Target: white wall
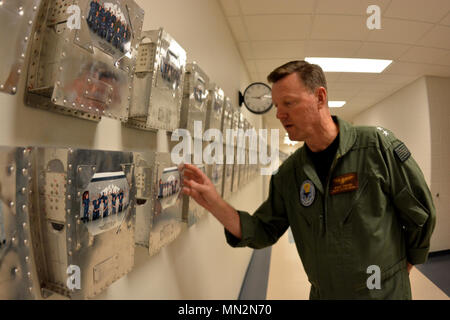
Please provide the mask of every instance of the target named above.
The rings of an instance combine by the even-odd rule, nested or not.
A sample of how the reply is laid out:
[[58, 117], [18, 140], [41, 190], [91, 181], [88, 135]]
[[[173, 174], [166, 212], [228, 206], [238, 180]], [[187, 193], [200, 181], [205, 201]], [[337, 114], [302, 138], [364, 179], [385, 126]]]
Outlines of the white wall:
[[[448, 105], [450, 98], [450, 80], [436, 77], [422, 77], [398, 91], [392, 95], [356, 116], [353, 120], [354, 125], [365, 125], [380, 126], [390, 129], [401, 140], [407, 145], [423, 172], [432, 193], [437, 212], [437, 224], [431, 240], [431, 251], [445, 250], [450, 248], [450, 146], [450, 115]], [[440, 196], [436, 197], [437, 192]]]
[[450, 110], [449, 106], [450, 100], [450, 78], [427, 77], [427, 85], [430, 110], [432, 147], [431, 154], [432, 163], [431, 184], [431, 188], [437, 212], [437, 222], [434, 236], [432, 239], [432, 248], [435, 250], [445, 250], [450, 248]]
[[[127, 299], [236, 299], [238, 295], [252, 251], [248, 249], [232, 249], [226, 244], [223, 229], [213, 217], [208, 217], [182, 235], [173, 243], [161, 251], [157, 256], [149, 258], [145, 249], [137, 248], [135, 268], [129, 275], [115, 283], [103, 294], [98, 298]], [[237, 105], [237, 90], [242, 90], [250, 81], [243, 62], [236, 47], [225, 18], [217, 1], [207, 0], [141, 0], [136, 2], [145, 10], [144, 30], [156, 29], [162, 26], [188, 51], [188, 61], [196, 60], [214, 82], [221, 86]], [[145, 150], [157, 148], [156, 134], [123, 127], [119, 121], [103, 118], [100, 124], [27, 107], [23, 103], [25, 81], [23, 77], [16, 96], [0, 94], [0, 106], [2, 113], [0, 120], [0, 145], [39, 145], [102, 149], [107, 150]], [[231, 199], [231, 204], [252, 213], [263, 200], [262, 187], [262, 178], [257, 178]], [[257, 128], [261, 127], [260, 117], [250, 114], [244, 110], [245, 116]]]
[[353, 120], [354, 125], [362, 125], [381, 126], [390, 130], [401, 140], [405, 143], [422, 170], [428, 184], [431, 184], [431, 144], [430, 121], [426, 83], [426, 79], [423, 77], [408, 85], [382, 101], [356, 116]]

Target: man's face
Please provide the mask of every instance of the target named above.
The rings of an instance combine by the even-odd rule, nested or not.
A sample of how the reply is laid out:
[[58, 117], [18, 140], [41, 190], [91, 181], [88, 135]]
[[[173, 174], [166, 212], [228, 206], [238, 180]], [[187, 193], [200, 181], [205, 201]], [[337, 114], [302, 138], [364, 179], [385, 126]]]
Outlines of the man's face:
[[280, 121], [287, 132], [291, 141], [304, 141], [314, 132], [313, 128], [317, 124], [319, 119], [318, 104], [318, 97], [307, 88], [296, 73], [294, 73], [274, 83], [272, 87], [272, 97], [273, 103], [277, 110], [276, 116]]

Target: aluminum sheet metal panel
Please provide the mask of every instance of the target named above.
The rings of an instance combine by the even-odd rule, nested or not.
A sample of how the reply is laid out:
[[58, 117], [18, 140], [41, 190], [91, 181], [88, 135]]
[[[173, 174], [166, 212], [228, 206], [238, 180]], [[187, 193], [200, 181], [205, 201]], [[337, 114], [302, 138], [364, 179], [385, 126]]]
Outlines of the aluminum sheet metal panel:
[[0, 66], [0, 91], [11, 94], [16, 94], [18, 89], [18, 85], [21, 75], [27, 73], [24, 66], [28, 45], [32, 30], [33, 24], [36, 19], [41, 0], [5, 0], [0, 2], [0, 38], [2, 41], [2, 46], [0, 46], [0, 55], [2, 58], [2, 62]]
[[186, 228], [186, 224], [183, 220], [183, 198], [181, 192], [181, 174], [177, 166], [172, 163], [170, 153], [148, 152], [144, 152], [134, 158], [141, 159], [137, 166], [137, 170], [140, 171], [144, 168], [151, 169], [153, 178], [150, 185], [146, 187], [150, 192], [148, 197], [138, 199], [140, 204], [137, 209], [136, 226], [136, 244], [149, 248], [149, 256], [156, 255], [162, 248], [176, 239]]
[[160, 129], [169, 131], [173, 131], [179, 127], [181, 106], [183, 95], [183, 89], [186, 66], [186, 51], [166, 32], [162, 29], [157, 30], [147, 31], [142, 32], [136, 66], [135, 75], [133, 81], [133, 88], [132, 101], [127, 126], [133, 127], [146, 130], [156, 130]]
[[203, 70], [194, 62], [187, 64], [184, 83], [184, 91], [181, 110], [180, 121], [180, 128], [188, 130], [193, 138], [194, 136], [194, 122], [197, 121], [201, 123], [204, 130], [206, 118], [208, 95], [209, 78]]
[[98, 121], [103, 116], [126, 121], [130, 107], [132, 88], [132, 80], [144, 15], [144, 11], [132, 0], [43, 0], [35, 30], [32, 36], [31, 56], [29, 68], [26, 95], [26, 101], [28, 105], [77, 117]]
[[[131, 152], [120, 152], [58, 148], [35, 148], [33, 171], [36, 177], [34, 187], [33, 214], [38, 217], [38, 222], [33, 225], [40, 255], [36, 260], [39, 270], [40, 281], [45, 295], [55, 292], [73, 299], [91, 298], [103, 291], [112, 283], [131, 271], [134, 264], [135, 206], [135, 186], [133, 156]], [[75, 279], [69, 280], [68, 272], [72, 268], [78, 268], [79, 272], [75, 275]]]
[[30, 227], [31, 223], [30, 213], [31, 167], [32, 155], [30, 149], [6, 147], [0, 147], [0, 299], [34, 299], [39, 297], [39, 283], [35, 263], [32, 236]]
[[[205, 217], [207, 211], [192, 198], [186, 195], [183, 195], [183, 221], [187, 223], [188, 227], [191, 227], [204, 217]], [[201, 164], [203, 165], [197, 165], [197, 166], [205, 175], [207, 174], [205, 165]]]
[[226, 130], [228, 129], [232, 129], [233, 125], [233, 112], [234, 110], [231, 102], [231, 98], [225, 97], [223, 106], [223, 110], [222, 121], [221, 130], [225, 140], [226, 134]]
[[207, 112], [206, 117], [205, 130], [211, 129], [215, 129], [222, 130], [222, 122], [223, 110], [224, 102], [225, 98], [223, 90], [215, 84], [211, 83], [208, 90]]

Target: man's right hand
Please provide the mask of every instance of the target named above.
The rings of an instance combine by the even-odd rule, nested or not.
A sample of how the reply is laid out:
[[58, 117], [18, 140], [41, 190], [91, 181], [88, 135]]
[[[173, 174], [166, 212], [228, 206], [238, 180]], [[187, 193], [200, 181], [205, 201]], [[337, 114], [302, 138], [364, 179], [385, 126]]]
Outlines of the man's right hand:
[[210, 212], [214, 211], [215, 207], [219, 204], [219, 200], [222, 200], [215, 187], [209, 178], [199, 169], [195, 166], [190, 164], [184, 164], [182, 171], [183, 175], [183, 193], [190, 196], [200, 205]]
[[223, 200], [216, 190], [214, 185], [208, 177], [199, 169], [195, 166], [190, 164], [184, 164], [182, 169], [183, 177], [183, 187], [182, 192], [191, 197], [200, 205], [215, 216], [229, 232], [241, 240], [242, 235], [239, 215], [236, 210]]

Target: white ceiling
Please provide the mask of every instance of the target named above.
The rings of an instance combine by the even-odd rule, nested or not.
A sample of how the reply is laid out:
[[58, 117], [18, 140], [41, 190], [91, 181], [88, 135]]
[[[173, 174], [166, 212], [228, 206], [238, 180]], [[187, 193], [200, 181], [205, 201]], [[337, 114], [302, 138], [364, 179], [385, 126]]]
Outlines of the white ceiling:
[[[275, 68], [291, 60], [303, 60], [306, 56], [325, 57], [374, 58], [395, 60], [382, 74], [326, 73], [330, 100], [346, 100], [347, 105], [339, 109], [332, 109], [333, 113], [349, 120], [362, 111], [380, 101], [421, 76], [428, 75], [450, 77], [450, 0], [219, 0], [252, 80], [266, 82], [266, 76]], [[381, 9], [381, 30], [369, 30], [366, 25], [366, 21], [369, 16], [366, 12], [368, 5], [378, 5]], [[265, 115], [266, 128], [281, 128], [273, 110]]]

